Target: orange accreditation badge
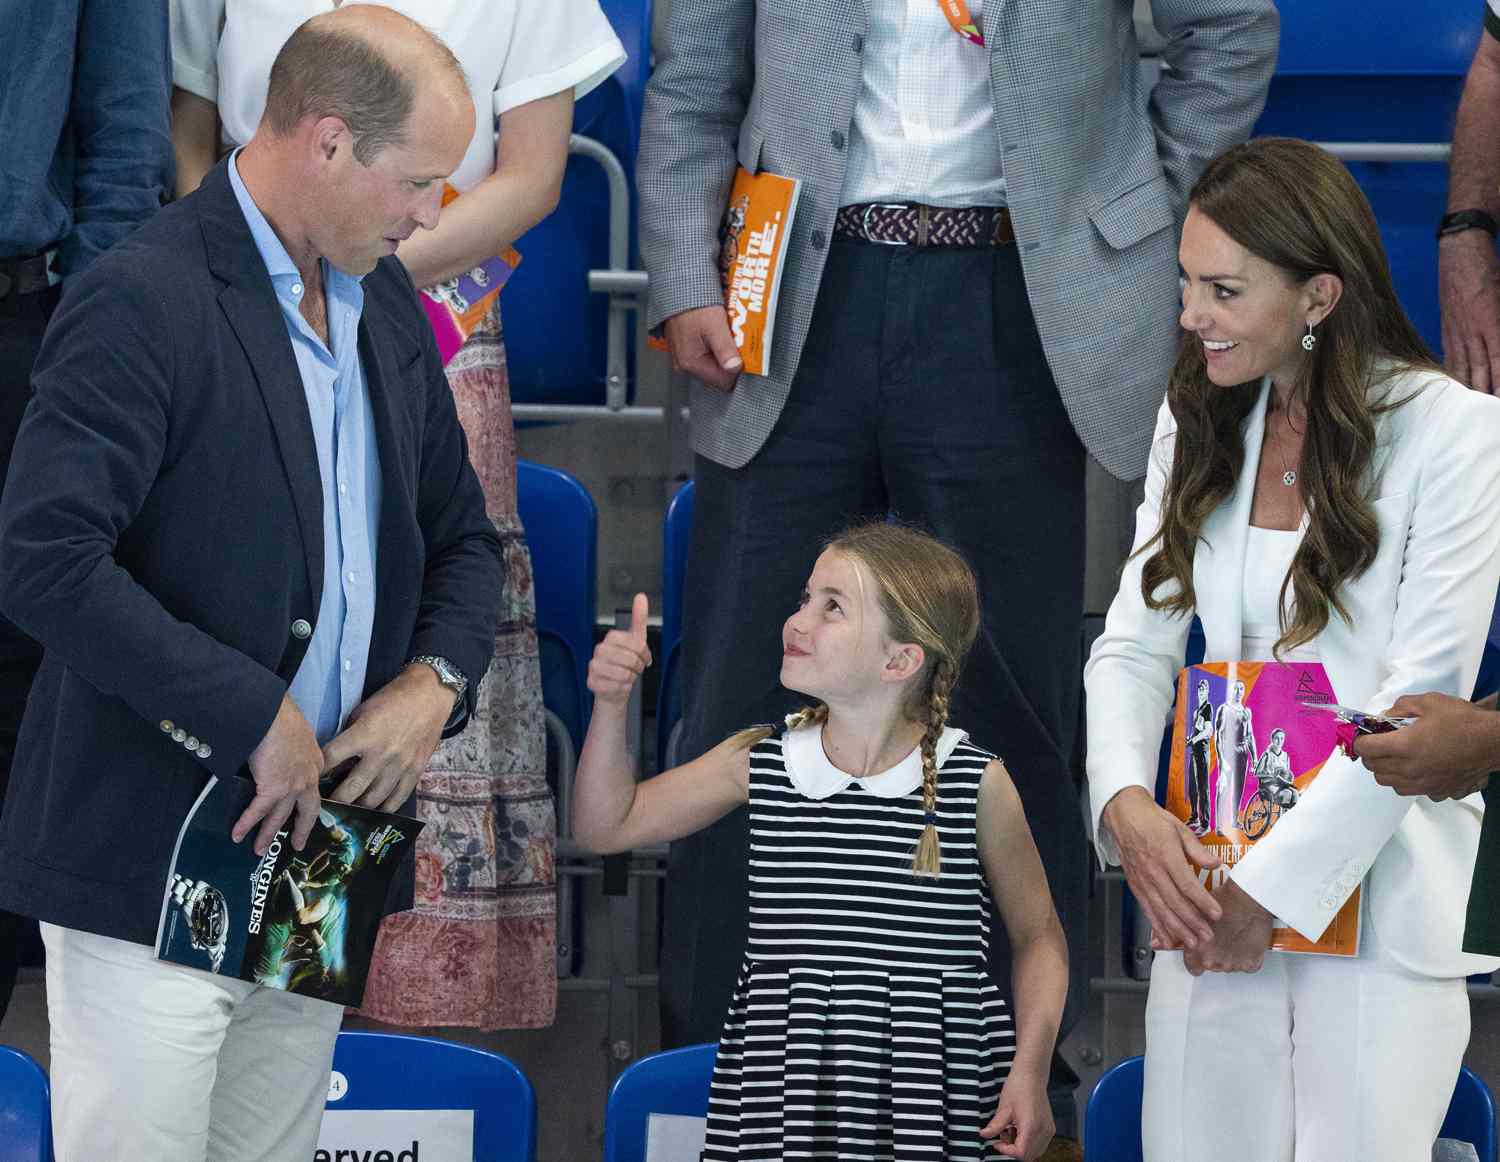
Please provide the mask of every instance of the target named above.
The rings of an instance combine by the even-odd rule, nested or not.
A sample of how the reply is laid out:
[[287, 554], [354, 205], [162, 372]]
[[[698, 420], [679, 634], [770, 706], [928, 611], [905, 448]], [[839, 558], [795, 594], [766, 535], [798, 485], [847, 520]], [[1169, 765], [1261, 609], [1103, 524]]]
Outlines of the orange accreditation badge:
[[977, 21], [972, 15], [965, 0], [937, 0], [938, 5], [954, 30], [965, 39], [976, 45], [984, 46], [986, 42]]

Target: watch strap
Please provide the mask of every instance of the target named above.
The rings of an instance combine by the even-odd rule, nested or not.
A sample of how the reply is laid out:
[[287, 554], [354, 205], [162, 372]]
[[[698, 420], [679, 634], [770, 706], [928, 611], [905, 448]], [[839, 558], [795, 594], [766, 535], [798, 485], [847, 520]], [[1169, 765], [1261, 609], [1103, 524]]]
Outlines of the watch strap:
[[1437, 238], [1473, 229], [1480, 229], [1495, 237], [1500, 231], [1500, 224], [1492, 214], [1480, 209], [1462, 209], [1444, 215], [1437, 227]]

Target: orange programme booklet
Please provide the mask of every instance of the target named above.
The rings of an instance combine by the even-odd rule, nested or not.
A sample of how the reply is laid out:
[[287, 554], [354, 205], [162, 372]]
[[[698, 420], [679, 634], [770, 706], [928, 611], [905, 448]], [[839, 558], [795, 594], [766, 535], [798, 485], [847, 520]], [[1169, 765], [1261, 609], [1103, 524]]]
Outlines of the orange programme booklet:
[[725, 303], [732, 334], [748, 373], [766, 375], [772, 348], [775, 314], [791, 226], [800, 190], [800, 181], [764, 172], [752, 175], [741, 166], [737, 171], [721, 226], [720, 270], [723, 281]]
[[[457, 276], [421, 290], [420, 299], [435, 336], [443, 364], [447, 364], [486, 315], [491, 304], [521, 261], [521, 256], [513, 246]], [[445, 183], [442, 205], [446, 206], [460, 195], [451, 184]]]
[[[1210, 889], [1218, 886], [1230, 869], [1292, 809], [1339, 745], [1339, 719], [1318, 705], [1337, 703], [1323, 665], [1297, 662], [1206, 662], [1184, 668], [1179, 674], [1165, 807], [1190, 827], [1222, 860], [1221, 868], [1197, 873]], [[1273, 950], [1355, 956], [1359, 948], [1361, 888], [1356, 888], [1319, 940], [1312, 942], [1276, 919], [1270, 946]]]

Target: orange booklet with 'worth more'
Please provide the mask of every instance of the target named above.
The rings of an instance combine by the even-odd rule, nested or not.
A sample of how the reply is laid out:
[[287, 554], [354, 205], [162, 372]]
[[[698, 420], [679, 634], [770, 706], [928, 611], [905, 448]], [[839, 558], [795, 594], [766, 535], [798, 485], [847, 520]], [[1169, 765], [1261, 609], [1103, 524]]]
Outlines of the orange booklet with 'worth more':
[[732, 335], [744, 362], [744, 371], [761, 376], [768, 372], [773, 339], [775, 314], [791, 226], [800, 188], [800, 181], [764, 172], [752, 174], [742, 167], [737, 170], [720, 230], [720, 268], [726, 309]]

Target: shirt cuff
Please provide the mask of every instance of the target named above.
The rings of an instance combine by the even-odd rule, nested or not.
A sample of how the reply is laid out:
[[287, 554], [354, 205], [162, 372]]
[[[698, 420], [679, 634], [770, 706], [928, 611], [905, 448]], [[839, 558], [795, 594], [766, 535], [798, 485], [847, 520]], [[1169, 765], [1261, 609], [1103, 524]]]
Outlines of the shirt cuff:
[[215, 72], [205, 70], [187, 62], [174, 54], [172, 65], [172, 84], [216, 104], [218, 100], [217, 76]]

